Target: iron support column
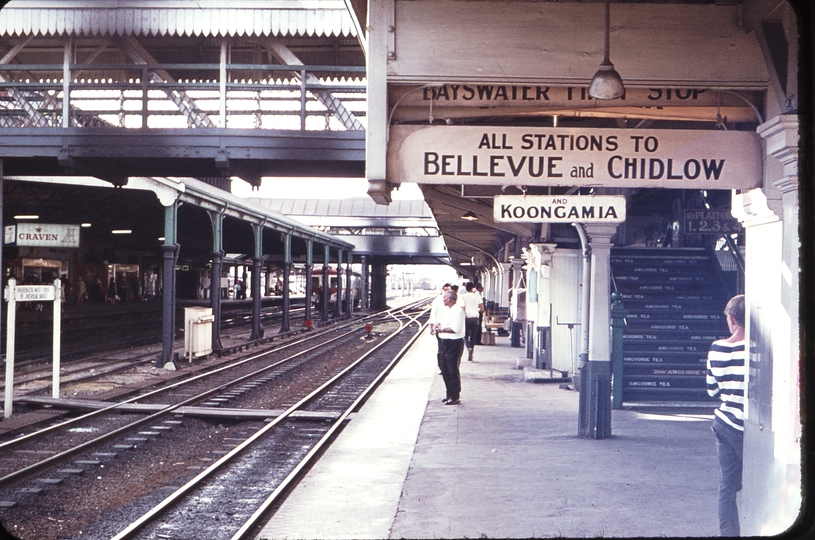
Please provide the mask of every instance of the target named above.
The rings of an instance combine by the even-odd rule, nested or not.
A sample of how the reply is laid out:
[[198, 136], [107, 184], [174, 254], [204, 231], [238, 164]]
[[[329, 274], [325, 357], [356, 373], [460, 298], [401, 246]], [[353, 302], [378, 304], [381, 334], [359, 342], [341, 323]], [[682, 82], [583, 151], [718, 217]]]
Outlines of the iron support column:
[[262, 245], [263, 229], [262, 225], [253, 224], [254, 241], [255, 245], [254, 250], [254, 256], [252, 260], [251, 289], [251, 295], [253, 303], [252, 318], [252, 330], [250, 339], [255, 340], [263, 337], [264, 331], [260, 320], [262, 295], [261, 288], [261, 271], [263, 262]]
[[322, 299], [321, 314], [321, 321], [325, 323], [328, 319], [328, 305], [330, 296], [329, 289], [329, 281], [330, 277], [329, 272], [329, 266], [330, 248], [327, 244], [324, 248], [324, 255], [322, 271], [322, 286], [321, 295]]
[[371, 310], [381, 310], [387, 308], [387, 282], [386, 284], [387, 268], [385, 264], [371, 264]]
[[616, 233], [617, 225], [601, 224], [586, 224], [586, 230], [591, 250], [591, 283], [590, 292], [588, 361], [581, 367], [578, 435], [588, 438], [603, 439], [611, 436], [611, 365], [610, 334], [610, 261], [611, 237]]
[[253, 321], [251, 339], [253, 340], [262, 338], [264, 335], [264, 330], [260, 318], [262, 294], [261, 289], [261, 271], [263, 263], [263, 256], [252, 257], [251, 293], [253, 302], [253, 310], [252, 319]]
[[305, 314], [304, 324], [308, 324], [305, 321], [310, 321], [312, 317], [312, 285], [313, 263], [313, 240], [306, 240], [306, 253], [305, 276], [306, 285], [305, 290], [306, 297], [305, 300]]
[[211, 253], [211, 281], [210, 286], [211, 306], [213, 314], [212, 341], [212, 345], [213, 351], [217, 352], [222, 349], [220, 338], [221, 304], [221, 278], [224, 254], [220, 251], [215, 251]]
[[214, 352], [219, 352], [222, 348], [220, 337], [221, 319], [221, 275], [222, 271], [224, 254], [223, 249], [223, 226], [224, 212], [209, 211], [208, 214], [211, 220], [213, 235], [213, 251], [211, 254], [212, 261], [211, 276], [211, 305], [213, 313], [212, 340], [212, 347]]
[[343, 271], [342, 267], [344, 250], [340, 249], [338, 250], [337, 271], [337, 285], [336, 298], [334, 303], [333, 316], [336, 320], [341, 314], [342, 308], [342, 296], [343, 290], [342, 279]]
[[[176, 242], [177, 228], [177, 214], [178, 204], [177, 200], [165, 207], [164, 240], [162, 247], [163, 262], [162, 287], [162, 351], [156, 362], [156, 367], [163, 367], [173, 362], [174, 358], [175, 325], [176, 305], [175, 278], [175, 270], [179, 247]], [[175, 367], [174, 363], [170, 366]]]
[[179, 246], [176, 244], [162, 244], [163, 260], [163, 302], [162, 325], [162, 351], [157, 363], [157, 367], [164, 367], [174, 361], [175, 321], [176, 292], [175, 291], [175, 269]]
[[360, 300], [360, 307], [366, 310], [369, 306], [369, 272], [367, 256], [361, 256], [361, 269], [360, 273], [361, 287], [361, 292], [362, 296]]
[[284, 247], [283, 278], [283, 307], [281, 328], [280, 333], [290, 332], [290, 274], [292, 265], [291, 256], [291, 234], [288, 233], [283, 235]]

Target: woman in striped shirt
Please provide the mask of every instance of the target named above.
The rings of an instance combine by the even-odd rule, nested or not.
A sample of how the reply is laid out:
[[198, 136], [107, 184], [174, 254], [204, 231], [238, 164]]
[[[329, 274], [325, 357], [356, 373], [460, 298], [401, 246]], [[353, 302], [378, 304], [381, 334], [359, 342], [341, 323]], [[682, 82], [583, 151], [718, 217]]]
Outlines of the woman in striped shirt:
[[719, 483], [718, 508], [720, 532], [721, 536], [739, 536], [740, 532], [736, 493], [742, 489], [742, 474], [745, 397], [745, 306], [744, 295], [737, 295], [729, 301], [724, 311], [731, 336], [726, 339], [714, 341], [708, 354], [706, 379], [708, 392], [711, 397], [719, 397], [723, 403], [714, 412], [713, 430], [715, 434], [719, 466]]

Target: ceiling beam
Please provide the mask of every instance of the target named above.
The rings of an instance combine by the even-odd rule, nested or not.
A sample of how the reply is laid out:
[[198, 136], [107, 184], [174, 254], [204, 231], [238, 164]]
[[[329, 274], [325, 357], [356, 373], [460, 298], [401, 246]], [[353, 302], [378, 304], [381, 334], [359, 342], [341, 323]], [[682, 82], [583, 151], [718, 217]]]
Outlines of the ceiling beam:
[[425, 198], [431, 208], [434, 208], [432, 202], [436, 202], [442, 205], [466, 212], [470, 211], [474, 213], [478, 216], [478, 223], [486, 227], [516, 235], [531, 237], [535, 236], [535, 230], [534, 225], [529, 225], [510, 223], [496, 222], [492, 216], [492, 207], [476, 201], [472, 201], [442, 192], [439, 187], [434, 187], [427, 185], [420, 185]]

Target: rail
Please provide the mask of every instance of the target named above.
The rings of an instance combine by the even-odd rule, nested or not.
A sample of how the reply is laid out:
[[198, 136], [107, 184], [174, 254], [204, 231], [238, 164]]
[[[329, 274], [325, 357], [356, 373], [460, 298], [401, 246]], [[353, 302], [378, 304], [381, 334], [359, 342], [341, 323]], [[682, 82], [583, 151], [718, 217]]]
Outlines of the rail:
[[[112, 540], [124, 540], [133, 536], [188, 495], [198, 489], [221, 468], [232, 462], [240, 455], [245, 453], [294, 414], [325, 393], [403, 331], [407, 325], [415, 323], [422, 327], [417, 318], [406, 313], [410, 306], [391, 311], [386, 314], [399, 323], [399, 328], [327, 381], [294, 404], [171, 494], [116, 535]], [[244, 538], [286, 490], [320, 454], [322, 449], [331, 441], [335, 433], [341, 429], [350, 414], [359, 408], [404, 354], [421, 332], [417, 331], [412, 337], [377, 375], [330, 425], [315, 444], [263, 501], [256, 510], [232, 537], [233, 540]], [[422, 313], [430, 309], [426, 301]]]
[[[182, 388], [193, 383], [228, 371], [245, 364], [249, 364], [270, 354], [270, 351], [263, 351], [234, 361], [222, 366], [142, 394], [138, 394], [119, 402], [112, 403], [104, 407], [49, 426], [4, 442], [0, 443], [0, 451], [12, 449], [23, 443], [30, 442], [116, 409], [127, 404], [144, 401], [149, 398]], [[48, 467], [82, 451], [96, 446], [120, 434], [136, 428], [143, 424], [156, 420], [171, 413], [178, 408], [200, 401], [224, 389], [219, 387], [214, 390], [202, 393], [181, 402], [167, 407], [145, 418], [137, 420], [119, 429], [100, 435], [92, 440], [74, 447], [69, 450], [42, 460], [32, 465], [0, 478], [0, 486]], [[304, 343], [348, 328], [356, 328], [362, 322], [383, 317], [399, 309], [391, 309], [374, 313], [362, 318], [344, 322], [338, 326], [332, 326], [304, 337]], [[250, 378], [275, 368], [280, 364], [302, 357], [311, 350], [316, 350], [339, 338], [334, 337], [327, 342], [323, 341], [311, 349], [293, 354], [284, 360], [268, 365], [240, 379], [236, 379], [232, 384], [238, 384], [244, 378]], [[298, 345], [298, 342], [288, 342], [275, 348], [276, 352]]]

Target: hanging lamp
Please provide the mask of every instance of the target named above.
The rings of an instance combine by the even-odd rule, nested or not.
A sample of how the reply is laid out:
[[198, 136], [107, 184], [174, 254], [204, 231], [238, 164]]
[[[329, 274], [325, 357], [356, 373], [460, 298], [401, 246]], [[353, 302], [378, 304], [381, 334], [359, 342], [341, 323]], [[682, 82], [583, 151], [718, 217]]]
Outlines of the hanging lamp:
[[623, 97], [625, 93], [625, 89], [622, 80], [620, 76], [609, 59], [610, 23], [610, 5], [609, 0], [605, 0], [605, 31], [604, 58], [592, 80], [588, 89], [588, 93], [591, 98], [605, 100], [617, 99]]

